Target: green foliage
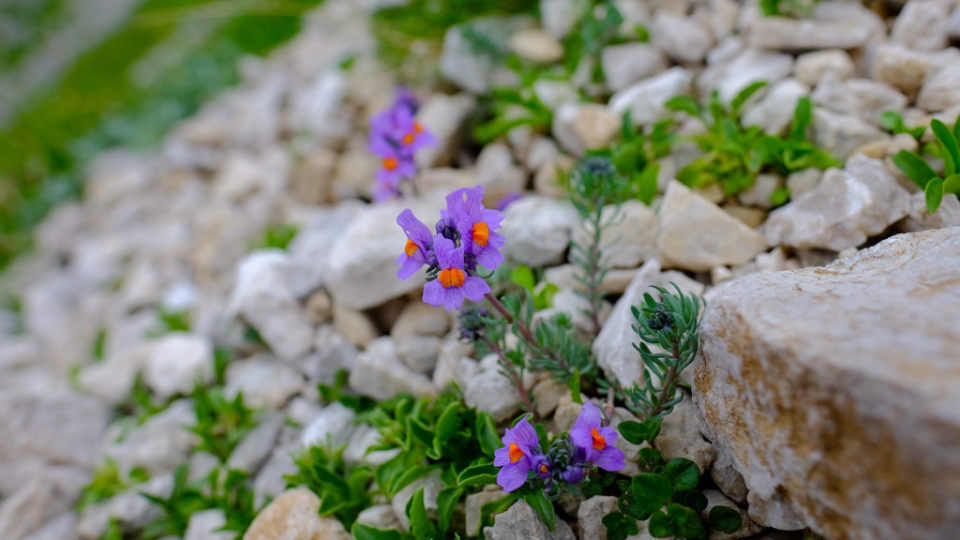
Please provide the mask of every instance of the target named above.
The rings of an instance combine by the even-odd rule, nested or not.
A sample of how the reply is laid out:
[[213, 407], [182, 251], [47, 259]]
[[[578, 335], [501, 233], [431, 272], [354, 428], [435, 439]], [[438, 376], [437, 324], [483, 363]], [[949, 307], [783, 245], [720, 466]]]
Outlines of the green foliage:
[[146, 470], [138, 467], [131, 470], [128, 479], [122, 478], [116, 462], [108, 457], [101, 465], [94, 469], [90, 482], [83, 488], [74, 509], [78, 513], [87, 507], [110, 498], [137, 483], [142, 483], [149, 479], [149, 475]]
[[198, 385], [192, 395], [197, 422], [190, 430], [201, 438], [197, 450], [207, 452], [217, 457], [221, 463], [225, 463], [233, 450], [243, 437], [256, 426], [254, 412], [245, 406], [242, 393], [238, 393], [232, 401], [225, 398], [221, 388], [216, 387], [208, 389]]
[[551, 283], [544, 283], [538, 292], [537, 289], [538, 281], [533, 270], [528, 265], [520, 264], [510, 269], [509, 278], [510, 282], [527, 290], [533, 298], [535, 309], [539, 311], [551, 307], [554, 295], [559, 291], [559, 287]]
[[765, 16], [786, 16], [807, 18], [811, 16], [815, 5], [820, 0], [760, 0], [760, 8]]
[[881, 114], [879, 121], [881, 126], [895, 134], [905, 133], [910, 135], [919, 142], [926, 130], [925, 126], [918, 126], [914, 128], [908, 128], [905, 124], [903, 119], [899, 112], [890, 110]]
[[175, 471], [173, 491], [166, 498], [144, 493], [140, 494], [158, 507], [162, 514], [156, 519], [145, 526], [141, 535], [147, 540], [170, 536], [182, 537], [185, 533], [191, 516], [195, 513], [211, 509], [221, 509], [226, 517], [226, 524], [219, 530], [237, 532], [238, 538], [243, 536], [256, 515], [257, 511], [254, 505], [254, 494], [248, 483], [248, 477], [245, 472], [236, 470], [223, 471], [217, 467], [205, 478], [193, 483], [188, 482], [188, 464], [183, 464]]
[[474, 127], [473, 136], [478, 143], [485, 144], [505, 135], [510, 131], [521, 126], [529, 126], [533, 131], [541, 132], [549, 129], [553, 120], [553, 111], [542, 102], [533, 89], [533, 85], [541, 76], [541, 69], [512, 55], [506, 58], [505, 65], [517, 73], [520, 83], [517, 88], [499, 88], [492, 90], [482, 105], [492, 115], [491, 119]]
[[157, 311], [158, 323], [155, 327], [147, 331], [146, 336], [150, 338], [156, 338], [171, 332], [189, 332], [192, 325], [190, 311], [176, 311], [160, 306]]
[[[664, 105], [672, 110], [685, 112], [700, 119], [707, 127], [707, 133], [692, 137], [705, 154], [682, 168], [676, 176], [679, 181], [691, 187], [705, 187], [715, 183], [720, 185], [725, 195], [734, 195], [752, 187], [758, 174], [767, 171], [783, 176], [808, 168], [824, 169], [840, 164], [836, 159], [805, 140], [805, 134], [812, 118], [812, 105], [808, 97], [801, 98], [796, 107], [788, 138], [766, 135], [759, 126], [742, 127], [740, 120], [742, 107], [756, 92], [766, 86], [766, 82], [756, 82], [741, 90], [733, 99], [729, 108], [720, 103], [718, 90], [713, 92], [705, 109], [692, 98], [685, 96], [673, 97]], [[789, 193], [782, 191], [774, 195], [773, 202], [785, 203]]]
[[936, 138], [936, 143], [930, 150], [944, 161], [944, 171], [942, 177], [930, 166], [924, 158], [917, 154], [906, 150], [901, 150], [892, 159], [896, 166], [909, 178], [925, 191], [925, 198], [928, 211], [932, 213], [938, 209], [944, 196], [952, 194], [960, 199], [960, 141], [960, 116], [957, 117], [952, 130], [940, 120], [936, 119], [931, 120], [930, 126]]
[[586, 10], [578, 21], [574, 30], [562, 41], [566, 54], [564, 65], [568, 74], [572, 75], [584, 61], [590, 62], [591, 69], [591, 81], [600, 83], [603, 79], [602, 66], [600, 60], [600, 54], [604, 47], [621, 41], [619, 34], [619, 27], [624, 19], [612, 0], [599, 2], [586, 2], [588, 8], [594, 8], [593, 4], [597, 4], [596, 8]]
[[374, 473], [368, 465], [348, 468], [342, 458], [342, 451], [329, 452], [320, 446], [312, 446], [293, 459], [299, 472], [283, 477], [289, 487], [303, 485], [309, 488], [321, 498], [320, 514], [327, 516], [334, 516], [349, 528], [354, 522], [361, 511], [373, 504], [367, 492]]
[[91, 355], [94, 361], [97, 362], [104, 360], [105, 355], [105, 351], [108, 333], [106, 328], [101, 328], [96, 335], [91, 351]]
[[163, 402], [157, 402], [154, 398], [150, 390], [143, 381], [143, 376], [139, 373], [135, 376], [130, 395], [120, 404], [116, 408], [118, 416], [132, 419], [134, 425], [142, 425], [148, 418], [165, 410], [167, 403]]
[[101, 536], [96, 540], [125, 540], [119, 522], [116, 518], [110, 518], [105, 534]]
[[[676, 392], [676, 383], [681, 372], [694, 361], [698, 348], [698, 319], [702, 302], [695, 294], [685, 295], [675, 284], [676, 295], [661, 287], [653, 286], [663, 298], [658, 302], [650, 293], [645, 293], [643, 302], [639, 307], [633, 306], [632, 311], [636, 324], [631, 326], [640, 339], [640, 343], [634, 345], [646, 367], [644, 371], [644, 385], [634, 384], [633, 388], [626, 392], [626, 405], [645, 421], [652, 418], [664, 418], [683, 397]], [[653, 431], [653, 425], [645, 422], [647, 432]], [[657, 347], [664, 352], [655, 352], [650, 346]]]
[[282, 224], [270, 223], [265, 226], [260, 238], [251, 243], [250, 250], [275, 249], [286, 250], [289, 244], [298, 232], [298, 228], [292, 225]]

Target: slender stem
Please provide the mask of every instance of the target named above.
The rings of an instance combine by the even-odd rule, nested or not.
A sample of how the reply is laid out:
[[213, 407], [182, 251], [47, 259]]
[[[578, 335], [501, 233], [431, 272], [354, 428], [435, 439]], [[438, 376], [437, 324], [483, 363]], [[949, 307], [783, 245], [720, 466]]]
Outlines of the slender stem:
[[608, 420], [612, 420], [615, 406], [614, 400], [615, 398], [615, 391], [613, 385], [607, 389], [607, 400], [605, 406], [605, 410], [606, 416]]
[[593, 327], [594, 335], [600, 334], [601, 326], [599, 320], [599, 312], [602, 305], [602, 298], [599, 292], [599, 282], [598, 278], [600, 258], [601, 256], [600, 243], [602, 231], [601, 225], [602, 217], [602, 205], [597, 205], [594, 215], [595, 217], [593, 225], [593, 241], [589, 257], [590, 261], [588, 281], [588, 292], [590, 303], [590, 319]]
[[528, 412], [531, 412], [536, 422], [541, 421], [530, 397], [530, 396], [523, 383], [521, 375], [516, 373], [514, 366], [508, 360], [500, 347], [485, 335], [479, 334], [478, 336], [499, 358], [499, 362], [506, 372], [520, 394], [523, 401], [524, 406]]
[[677, 365], [680, 360], [680, 353], [678, 340], [674, 340], [672, 350], [673, 361], [666, 374], [662, 382], [662, 386], [657, 398], [657, 406], [648, 417], [651, 418], [659, 414], [665, 410], [664, 404], [667, 400], [669, 390], [674, 384], [678, 374]]
[[[569, 366], [565, 360], [557, 355], [554, 351], [542, 349], [537, 340], [530, 329], [523, 321], [518, 319], [515, 322], [520, 333], [532, 349], [547, 356], [552, 360], [558, 363], [564, 370], [569, 370]], [[502, 314], [508, 323], [513, 323], [514, 319], [508, 310], [492, 293], [488, 292], [485, 297], [497, 311]]]

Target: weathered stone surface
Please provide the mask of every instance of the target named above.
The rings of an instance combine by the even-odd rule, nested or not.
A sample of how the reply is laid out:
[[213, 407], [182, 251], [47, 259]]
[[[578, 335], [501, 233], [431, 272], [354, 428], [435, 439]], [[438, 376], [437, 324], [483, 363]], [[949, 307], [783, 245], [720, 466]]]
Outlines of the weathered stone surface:
[[957, 353], [960, 343], [956, 322], [960, 314], [960, 227], [896, 236], [827, 267], [748, 276], [735, 281], [706, 308], [701, 327], [702, 359], [696, 364], [693, 391], [707, 437], [730, 453], [754, 500], [773, 499], [779, 494], [793, 507], [805, 523], [825, 537], [857, 539], [952, 538], [960, 524], [960, 514], [954, 502], [960, 499], [960, 456], [953, 450], [960, 442], [960, 371]]
[[826, 74], [832, 73], [840, 80], [844, 80], [850, 77], [855, 69], [853, 61], [846, 51], [838, 49], [826, 49], [828, 50], [815, 51], [799, 55], [796, 60], [794, 67], [794, 76], [802, 82], [810, 86], [816, 86]]
[[79, 494], [81, 489], [89, 480], [89, 474], [83, 470], [76, 467], [50, 467], [24, 484], [15, 492], [0, 503], [0, 538], [12, 540], [20, 540], [29, 534], [39, 529], [47, 522], [69, 510]]
[[468, 30], [499, 47], [506, 47], [510, 36], [526, 24], [526, 19], [517, 17], [486, 17], [463, 24], [449, 27], [444, 37], [443, 49], [439, 64], [440, 73], [450, 81], [475, 94], [485, 93], [490, 87], [502, 85], [505, 75], [512, 74], [503, 66], [498, 64], [492, 56], [476, 51], [471, 41], [464, 37], [464, 33]]
[[829, 108], [837, 112], [857, 115], [866, 122], [878, 124], [880, 115], [886, 111], [891, 110], [899, 113], [903, 111], [908, 102], [907, 98], [896, 89], [885, 83], [868, 79], [855, 78], [842, 81], [832, 74], [826, 74], [811, 95], [811, 99], [814, 104]]
[[296, 488], [282, 494], [259, 513], [244, 536], [244, 540], [353, 540], [351, 536], [337, 519], [332, 517], [323, 517], [318, 514], [320, 499], [306, 488]]
[[486, 486], [484, 490], [477, 493], [467, 495], [465, 501], [465, 513], [466, 531], [468, 535], [473, 536], [478, 535], [480, 531], [481, 509], [483, 505], [503, 498], [507, 494], [496, 486]]
[[184, 536], [183, 540], [233, 540], [237, 537], [237, 532], [225, 531], [217, 531], [226, 524], [226, 517], [222, 509], [211, 509], [194, 513], [190, 517], [188, 526]]
[[436, 391], [431, 382], [426, 376], [413, 370], [405, 365], [398, 359], [395, 345], [390, 338], [380, 338], [371, 343], [367, 350], [357, 356], [355, 369], [350, 373], [349, 386], [361, 394], [380, 400], [390, 399], [401, 393], [409, 393], [418, 397], [435, 394]]
[[531, 61], [543, 63], [551, 63], [556, 62], [563, 58], [565, 52], [562, 45], [546, 31], [536, 28], [524, 28], [512, 35], [509, 40], [509, 47], [520, 57]]
[[684, 393], [682, 401], [675, 406], [672, 412], [663, 419], [661, 430], [656, 442], [664, 457], [668, 461], [675, 458], [685, 458], [695, 462], [702, 473], [706, 473], [715, 458], [716, 454], [711, 443], [705, 440], [701, 434], [698, 423], [697, 410], [690, 397]]
[[483, 372], [467, 381], [464, 396], [465, 403], [470, 407], [474, 407], [481, 411], [489, 412], [497, 422], [506, 421], [513, 417], [520, 411], [522, 400], [520, 393], [510, 380], [497, 371], [492, 370]]
[[[772, 84], [786, 77], [791, 73], [793, 65], [793, 58], [789, 55], [752, 48], [748, 48], [739, 53], [728, 61], [711, 66], [704, 70], [697, 80], [697, 88], [701, 95], [709, 95], [714, 89], [718, 90], [721, 101], [728, 105], [738, 93], [752, 83], [763, 81]], [[764, 92], [762, 91], [751, 99], [756, 99]]]
[[646, 125], [671, 115], [671, 111], [665, 108], [663, 104], [674, 96], [689, 94], [693, 77], [693, 73], [681, 67], [674, 67], [655, 76], [642, 80], [615, 93], [611, 98], [608, 105], [617, 115], [623, 115], [628, 109], [634, 123], [640, 125]]
[[917, 106], [931, 112], [941, 111], [960, 104], [960, 62], [954, 64], [928, 75], [917, 97]]
[[744, 111], [742, 118], [743, 125], [757, 125], [762, 127], [767, 134], [781, 134], [792, 122], [797, 103], [801, 98], [809, 94], [809, 88], [796, 79], [788, 78], [771, 85], [766, 95], [755, 105]]
[[823, 107], [815, 107], [813, 115], [814, 143], [822, 149], [841, 159], [845, 159], [861, 147], [867, 144], [890, 140], [890, 136], [875, 125], [862, 119], [859, 115], [835, 112]]
[[[625, 202], [618, 207], [611, 206], [605, 207], [602, 213], [603, 227], [600, 242], [600, 248], [603, 259], [608, 266], [615, 268], [636, 268], [641, 262], [658, 257], [657, 239], [659, 234], [659, 219], [653, 210], [639, 201], [633, 200]], [[587, 223], [581, 223], [573, 232], [573, 241], [585, 247], [593, 233], [589, 231]]]
[[948, 30], [949, 10], [951, 3], [942, 1], [922, 1], [914, 0], [907, 3], [896, 19], [890, 33], [891, 40], [902, 44], [914, 50], [927, 51], [934, 51], [942, 49], [947, 45], [948, 37]]
[[525, 501], [518, 501], [506, 511], [496, 516], [494, 526], [484, 528], [484, 535], [489, 540], [576, 540], [576, 536], [568, 524], [561, 519], [557, 519], [554, 531], [549, 531], [532, 508]]
[[765, 235], [770, 245], [783, 245], [801, 248], [822, 248], [837, 251], [863, 244], [869, 236], [877, 234], [906, 215], [910, 207], [910, 194], [900, 186], [881, 161], [858, 154], [849, 159], [844, 170], [834, 169], [828, 170], [817, 187], [799, 196], [789, 204], [771, 213], [765, 225]]
[[594, 496], [581, 503], [577, 516], [582, 538], [589, 538], [595, 540], [607, 540], [607, 530], [605, 525], [603, 525], [602, 520], [607, 514], [618, 510], [617, 497], [609, 496]]
[[231, 400], [239, 393], [243, 393], [245, 403], [252, 408], [265, 408], [269, 410], [275, 410], [281, 407], [288, 399], [302, 390], [304, 384], [303, 377], [293, 367], [275, 360], [266, 354], [241, 361], [231, 362], [227, 369], [224, 391], [226, 397]]
[[604, 105], [592, 104], [568, 103], [557, 109], [553, 119], [552, 130], [555, 138], [565, 149], [575, 155], [582, 155], [585, 151], [607, 146], [617, 134], [620, 127], [620, 117]]
[[746, 263], [768, 246], [762, 235], [683, 185], [676, 181], [671, 181], [667, 189], [660, 212], [661, 224], [659, 240], [659, 249], [664, 266], [676, 267], [697, 271], [707, 271], [718, 265], [738, 265]]
[[114, 459], [123, 473], [128, 475], [130, 470], [136, 467], [142, 467], [152, 474], [168, 472], [174, 470], [178, 465], [186, 460], [197, 437], [188, 430], [196, 423], [196, 415], [191, 400], [178, 400], [169, 405], [165, 410], [151, 417], [142, 425], [133, 430], [118, 443], [112, 437], [105, 450], [107, 455]]
[[357, 518], [356, 522], [365, 525], [385, 530], [390, 529], [400, 529], [400, 523], [391, 505], [387, 504], [381, 504], [372, 506], [361, 511]]
[[680, 63], [691, 64], [702, 62], [707, 52], [714, 43], [714, 37], [708, 28], [700, 24], [696, 20], [665, 10], [659, 10], [654, 17], [651, 28], [651, 40], [658, 47], [670, 58]]
[[528, 196], [511, 204], [506, 210], [500, 233], [506, 237], [506, 243], [502, 250], [507, 259], [534, 266], [558, 263], [569, 245], [572, 228], [580, 221], [577, 212], [569, 202], [555, 200], [540, 196]]
[[656, 75], [668, 68], [665, 56], [656, 46], [645, 43], [627, 43], [627, 44], [608, 46], [603, 49], [601, 58], [607, 85], [613, 91], [619, 91], [639, 80]]
[[214, 376], [213, 353], [213, 346], [208, 340], [200, 336], [182, 333], [172, 333], [160, 338], [154, 346], [146, 362], [144, 373], [144, 381], [160, 398], [168, 398], [176, 394], [189, 394], [197, 384], [207, 384], [212, 381]]

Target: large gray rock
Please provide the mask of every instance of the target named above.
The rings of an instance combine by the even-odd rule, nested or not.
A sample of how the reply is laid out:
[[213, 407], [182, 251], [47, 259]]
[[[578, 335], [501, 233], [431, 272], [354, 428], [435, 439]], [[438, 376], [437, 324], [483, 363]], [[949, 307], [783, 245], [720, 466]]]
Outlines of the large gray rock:
[[509, 38], [528, 23], [527, 19], [519, 17], [487, 17], [464, 24], [450, 27], [444, 36], [443, 49], [439, 65], [440, 72], [446, 78], [457, 85], [475, 94], [483, 94], [493, 86], [503, 85], [511, 73], [491, 55], [479, 50], [470, 36], [477, 36], [506, 52]]
[[173, 333], [164, 336], [157, 341], [151, 351], [144, 368], [144, 381], [160, 398], [168, 398], [177, 394], [189, 394], [197, 384], [206, 385], [214, 379], [213, 345], [209, 340], [201, 336], [182, 333]]
[[48, 522], [70, 509], [78, 496], [82, 487], [89, 481], [89, 474], [81, 469], [74, 467], [51, 467], [21, 486], [18, 490], [0, 504], [0, 538], [12, 540], [21, 540], [29, 534], [40, 529]]
[[890, 136], [879, 128], [873, 123], [865, 121], [857, 114], [835, 112], [823, 107], [815, 107], [813, 113], [814, 144], [838, 158], [844, 159], [851, 155], [857, 149], [867, 144], [890, 140]]
[[[617, 206], [608, 206], [603, 209], [602, 216], [603, 227], [600, 239], [600, 248], [605, 265], [615, 268], [636, 268], [641, 262], [658, 257], [659, 219], [653, 210], [639, 201], [631, 200]], [[583, 246], [588, 246], [593, 233], [587, 223], [583, 222], [574, 230], [572, 240]]]
[[437, 392], [431, 381], [424, 375], [411, 369], [399, 360], [395, 346], [390, 338], [381, 338], [370, 343], [368, 350], [358, 355], [355, 368], [350, 375], [349, 386], [359, 393], [378, 400], [390, 399], [401, 393], [408, 393], [418, 397], [433, 395]]
[[811, 99], [815, 105], [826, 107], [838, 112], [857, 115], [865, 121], [877, 124], [882, 113], [889, 110], [901, 113], [907, 105], [908, 99], [896, 89], [885, 83], [868, 79], [861, 79], [857, 78], [840, 81], [835, 74], [826, 74], [811, 95]]
[[828, 538], [887, 540], [909, 538], [951, 539], [960, 525], [960, 455], [954, 450], [960, 442], [960, 335], [956, 322], [960, 316], [960, 228], [951, 228], [897, 236], [826, 267], [776, 273], [753, 274], [735, 281], [708, 305], [701, 326], [702, 359], [696, 364], [693, 391], [706, 435], [717, 446], [729, 451], [755, 502], [782, 497], [813, 530]]
[[122, 528], [131, 530], [140, 529], [148, 523], [160, 517], [162, 513], [160, 508], [149, 501], [140, 493], [146, 493], [163, 498], [169, 497], [174, 485], [172, 473], [151, 478], [147, 483], [135, 486], [120, 493], [111, 498], [91, 506], [86, 507], [80, 514], [76, 529], [77, 533], [83, 538], [89, 540], [102, 537], [106, 532], [110, 520], [115, 519]]
[[259, 513], [244, 536], [244, 540], [278, 540], [282, 539], [311, 540], [353, 540], [351, 536], [336, 518], [319, 516], [320, 499], [308, 489], [301, 487], [284, 492]]
[[636, 81], [656, 75], [668, 67], [665, 56], [656, 46], [645, 43], [629, 43], [625, 44], [609, 46], [604, 48], [601, 56], [604, 73], [607, 85], [612, 91], [620, 91]]
[[69, 464], [91, 468], [98, 463], [100, 442], [109, 418], [109, 410], [96, 399], [72, 394], [43, 395], [12, 390], [0, 392], [0, 463], [28, 458], [41, 458], [53, 463]]
[[494, 526], [483, 528], [484, 535], [489, 540], [576, 540], [576, 536], [568, 524], [561, 519], [557, 519], [555, 529], [551, 532], [531, 507], [525, 501], [518, 501], [506, 511], [496, 516]]
[[799, 196], [789, 204], [771, 213], [765, 225], [765, 235], [770, 245], [784, 245], [799, 248], [821, 248], [836, 251], [863, 244], [869, 236], [878, 234], [907, 214], [910, 208], [910, 194], [900, 186], [881, 161], [858, 154], [848, 160], [844, 170], [829, 169], [817, 187]]
[[[704, 70], [697, 80], [697, 88], [701, 95], [709, 95], [714, 89], [718, 90], [720, 99], [724, 104], [729, 104], [738, 93], [751, 84], [762, 81], [772, 84], [786, 77], [791, 73], [793, 65], [793, 58], [789, 55], [769, 51], [747, 48], [728, 61], [713, 65]], [[754, 99], [762, 94], [756, 94]]]
[[663, 265], [697, 271], [706, 271], [718, 265], [740, 265], [745, 264], [767, 248], [767, 243], [763, 236], [703, 197], [695, 193], [679, 182], [672, 180], [668, 185], [660, 212], [661, 224], [658, 244]]
[[917, 98], [917, 106], [930, 112], [938, 112], [960, 104], [960, 63], [955, 63], [932, 74], [928, 74]]
[[578, 224], [579, 217], [575, 209], [569, 202], [556, 200], [540, 196], [527, 196], [509, 205], [504, 214], [501, 233], [505, 236], [506, 242], [502, 250], [507, 259], [533, 266], [559, 263], [569, 244], [572, 229]]
[[464, 393], [464, 399], [467, 406], [490, 413], [496, 422], [502, 422], [512, 419], [521, 410], [522, 398], [520, 393], [511, 381], [497, 370], [489, 370], [476, 375], [467, 381]]
[[667, 10], [659, 10], [654, 17], [651, 26], [651, 37], [653, 44], [660, 48], [671, 59], [680, 63], [689, 64], [697, 64], [703, 61], [707, 53], [714, 44], [714, 37], [707, 27], [698, 23], [694, 18], [688, 18], [684, 15], [671, 12]]
[[813, 18], [768, 17], [761, 16], [751, 20], [747, 32], [747, 38], [750, 45], [758, 48], [788, 50], [849, 49], [865, 46], [874, 38], [884, 32], [883, 22], [879, 17], [858, 5], [847, 4], [845, 7], [842, 2], [822, 2], [827, 5], [816, 6]]
[[228, 399], [233, 399], [239, 392], [243, 394], [245, 404], [251, 408], [277, 410], [293, 396], [301, 392], [304, 386], [303, 376], [292, 367], [274, 359], [269, 355], [262, 355], [241, 361], [231, 362], [227, 369], [224, 393]]
[[196, 423], [196, 415], [191, 400], [177, 400], [165, 410], [150, 418], [142, 425], [134, 429], [121, 440], [110, 440], [105, 449], [107, 455], [115, 460], [123, 473], [128, 474], [134, 467], [142, 467], [152, 474], [162, 473], [172, 471], [180, 464], [186, 461], [197, 437], [188, 430]]
[[686, 95], [690, 93], [693, 73], [681, 67], [673, 67], [655, 76], [642, 80], [615, 93], [611, 98], [607, 106], [620, 116], [629, 110], [631, 118], [636, 125], [646, 125], [671, 115], [671, 111], [664, 107], [665, 102], [678, 95]]
[[900, 43], [912, 49], [922, 51], [934, 51], [943, 49], [948, 44], [948, 26], [950, 2], [913, 0], [909, 1], [897, 17], [891, 30], [890, 37], [892, 41]]

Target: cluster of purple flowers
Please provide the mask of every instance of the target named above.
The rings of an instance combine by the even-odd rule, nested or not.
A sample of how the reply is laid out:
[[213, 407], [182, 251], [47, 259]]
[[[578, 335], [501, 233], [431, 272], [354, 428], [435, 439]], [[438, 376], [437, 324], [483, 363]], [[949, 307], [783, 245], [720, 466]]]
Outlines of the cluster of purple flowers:
[[372, 118], [369, 139], [369, 149], [381, 158], [381, 167], [377, 174], [374, 200], [378, 202], [400, 195], [399, 187], [402, 180], [414, 177], [417, 171], [414, 155], [417, 150], [437, 143], [436, 139], [417, 122], [414, 116], [420, 105], [411, 91], [403, 87], [399, 87], [392, 106], [388, 109]]
[[435, 226], [435, 233], [416, 218], [410, 209], [405, 209], [396, 219], [408, 238], [404, 251], [396, 261], [401, 265], [397, 275], [402, 279], [408, 279], [424, 266], [428, 267], [428, 283], [424, 286], [423, 301], [436, 307], [442, 305], [449, 310], [460, 309], [465, 298], [478, 302], [491, 290], [484, 279], [478, 276], [478, 266], [493, 271], [505, 260], [499, 249], [506, 242], [503, 236], [495, 231], [500, 228], [503, 216], [499, 211], [484, 208], [482, 203], [484, 187], [458, 189], [446, 197], [447, 207], [441, 211], [441, 218]]
[[556, 439], [547, 452], [543, 452], [536, 432], [526, 418], [521, 419], [512, 429], [508, 429], [502, 439], [505, 446], [495, 452], [494, 466], [501, 467], [496, 481], [507, 493], [518, 489], [529, 481], [534, 485], [542, 485], [545, 492], [559, 496], [559, 485], [577, 485], [594, 466], [607, 471], [620, 471], [624, 466], [624, 453], [614, 445], [619, 433], [614, 428], [602, 425], [602, 411], [589, 401], [584, 404], [568, 438]]

